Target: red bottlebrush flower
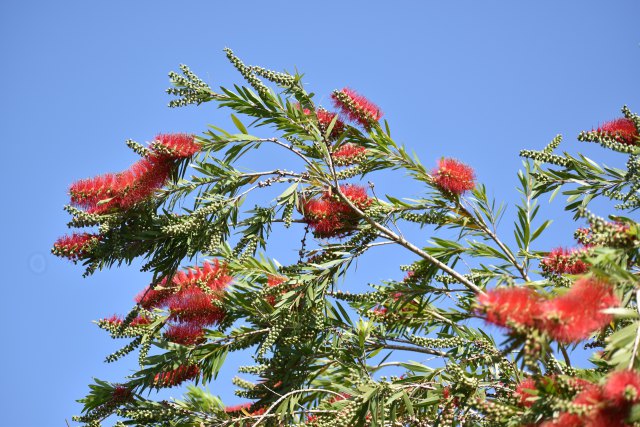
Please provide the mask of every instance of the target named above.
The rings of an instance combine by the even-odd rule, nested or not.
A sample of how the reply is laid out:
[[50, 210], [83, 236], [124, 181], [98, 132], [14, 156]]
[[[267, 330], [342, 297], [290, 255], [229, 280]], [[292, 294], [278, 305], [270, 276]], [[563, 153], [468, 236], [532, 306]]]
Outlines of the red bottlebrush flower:
[[[129, 324], [129, 326], [143, 326], [148, 325], [152, 322], [150, 319], [144, 316], [136, 316]], [[123, 319], [118, 315], [114, 315], [109, 318], [103, 319], [103, 321], [117, 326], [121, 325], [123, 323]]]
[[584, 424], [582, 418], [576, 414], [566, 413], [561, 413], [556, 419], [544, 422], [540, 427], [584, 427]]
[[113, 204], [115, 208], [124, 209], [128, 209], [138, 203], [150, 197], [153, 193], [164, 185], [173, 167], [173, 163], [161, 157], [151, 157], [147, 159], [141, 159], [120, 175], [119, 182], [119, 196], [114, 199]]
[[173, 324], [169, 326], [164, 335], [167, 340], [182, 345], [195, 345], [204, 342], [204, 331], [202, 327], [196, 324], [186, 323], [182, 323], [178, 324]]
[[[270, 287], [275, 287], [288, 280], [286, 277], [276, 276], [270, 275], [267, 280], [267, 286]], [[267, 294], [269, 295], [266, 295], [265, 299], [270, 306], [275, 306], [276, 302], [276, 296], [272, 294]]]
[[366, 129], [370, 129], [373, 124], [379, 121], [383, 114], [379, 107], [363, 96], [349, 88], [345, 88], [333, 92], [331, 96], [335, 106], [341, 110], [345, 117], [352, 121], [359, 123]]
[[621, 143], [631, 145], [637, 145], [640, 140], [640, 135], [638, 134], [638, 130], [632, 120], [625, 118], [619, 118], [608, 122], [597, 128], [596, 132], [606, 135]]
[[531, 407], [534, 403], [537, 397], [537, 396], [531, 392], [535, 391], [537, 387], [534, 378], [526, 378], [518, 385], [515, 392], [516, 396], [518, 396], [520, 405], [526, 407]]
[[506, 326], [510, 323], [527, 326], [533, 326], [541, 313], [541, 304], [543, 300], [533, 289], [519, 287], [521, 288], [505, 288], [492, 290], [480, 296], [478, 299], [480, 314], [488, 322], [501, 326]]
[[204, 287], [208, 288], [211, 292], [221, 291], [225, 289], [232, 279], [232, 277], [226, 274], [226, 270], [217, 260], [213, 262], [205, 262], [202, 267], [197, 267], [187, 270], [187, 274], [183, 271], [176, 274], [173, 280], [174, 284], [180, 288], [184, 288], [188, 286], [196, 286], [199, 284]]
[[387, 314], [387, 310], [388, 311], [386, 307], [376, 307], [371, 311], [374, 316], [379, 316], [383, 317]]
[[[340, 186], [340, 190], [344, 196], [350, 200], [354, 205], [360, 209], [364, 209], [368, 207], [372, 202], [372, 201], [369, 197], [365, 188], [360, 186], [347, 184]], [[350, 211], [350, 208], [345, 204], [343, 204], [344, 208], [345, 209]]]
[[167, 179], [174, 164], [169, 159], [152, 155], [135, 163], [126, 171], [116, 174], [109, 174], [78, 181], [70, 186], [71, 202], [75, 205], [86, 209], [91, 213], [101, 214], [116, 209], [126, 209], [146, 199], [162, 186]]
[[212, 301], [217, 298], [206, 293], [197, 286], [189, 286], [188, 288], [182, 289], [178, 292], [170, 297], [167, 303], [170, 314], [169, 319], [201, 326], [212, 325], [218, 323], [224, 318], [224, 310]]
[[[352, 230], [357, 225], [358, 217], [348, 204], [327, 192], [320, 198], [306, 201], [303, 206], [303, 212], [305, 219], [313, 230], [316, 237], [330, 238], [343, 235]], [[368, 196], [365, 188], [354, 185], [341, 185], [340, 190], [344, 196], [360, 209], [366, 209], [373, 201]]]
[[[322, 108], [318, 108], [316, 112], [317, 117], [320, 130], [324, 133], [326, 132], [331, 123], [337, 115], [336, 113], [330, 112]], [[329, 136], [330, 139], [335, 139], [341, 135], [344, 131], [346, 127], [345, 123], [341, 119], [337, 118], [333, 128]]]
[[334, 163], [338, 166], [345, 166], [361, 162], [366, 155], [367, 149], [364, 147], [349, 143], [347, 143], [334, 152], [333, 152], [332, 156]]
[[92, 178], [79, 180], [71, 185], [69, 191], [71, 198], [71, 202], [75, 205], [84, 208], [93, 208], [99, 201], [108, 199], [116, 194], [118, 175], [114, 174], [106, 174]]
[[433, 182], [441, 189], [452, 194], [460, 195], [475, 188], [475, 174], [472, 168], [454, 159], [448, 158], [442, 158], [437, 169], [433, 171]]
[[606, 326], [612, 319], [611, 315], [603, 313], [601, 310], [619, 305], [619, 300], [615, 295], [612, 288], [608, 283], [592, 278], [582, 278], [574, 283], [571, 289], [565, 294], [544, 303], [542, 307], [543, 314], [542, 327], [550, 336], [560, 342], [568, 343], [577, 342], [587, 338], [591, 333]]
[[200, 371], [199, 367], [195, 365], [183, 365], [173, 370], [156, 374], [154, 378], [154, 385], [159, 388], [176, 386], [186, 381], [196, 378]]
[[444, 401], [445, 400], [449, 399], [450, 395], [450, 388], [448, 387], [444, 387], [442, 393]]
[[195, 139], [193, 135], [181, 133], [177, 133], [175, 134], [161, 134], [157, 135], [152, 145], [154, 153], [161, 156], [166, 155], [176, 159], [183, 158], [188, 158], [192, 156], [196, 153], [201, 150], [201, 146]]
[[573, 405], [585, 407], [585, 411], [577, 414], [565, 412], [560, 414], [556, 419], [544, 422], [540, 427], [629, 427], [624, 420], [628, 417], [630, 405], [619, 406], [607, 398], [603, 389], [597, 385], [584, 380], [576, 379], [575, 381], [581, 390], [575, 397], [572, 402]]
[[182, 134], [162, 134], [157, 136], [146, 158], [141, 159], [125, 171], [115, 174], [107, 174], [88, 179], [78, 181], [70, 186], [71, 202], [75, 205], [88, 210], [88, 212], [99, 214], [106, 213], [112, 210], [127, 209], [148, 198], [157, 190], [163, 186], [175, 164], [174, 160], [191, 157], [202, 148], [192, 135]]
[[574, 234], [575, 238], [586, 247], [593, 247], [602, 246], [616, 248], [632, 248], [638, 246], [640, 241], [635, 232], [631, 232], [631, 228], [629, 224], [618, 222], [605, 222], [597, 225], [596, 229], [590, 228], [582, 228], [577, 230]]
[[331, 404], [337, 402], [350, 399], [353, 397], [349, 393], [341, 392], [343, 393], [339, 393], [339, 395], [332, 395], [334, 396], [330, 398], [328, 402]]
[[130, 326], [145, 326], [150, 324], [151, 322], [152, 321], [148, 318], [143, 316], [137, 316], [131, 321]]
[[254, 408], [254, 404], [250, 402], [245, 403], [231, 406], [225, 407], [225, 412], [232, 415], [236, 415], [247, 414], [251, 416], [258, 416], [263, 414], [267, 411], [265, 407], [258, 408]]
[[174, 287], [167, 287], [165, 278], [153, 288], [149, 287], [144, 289], [135, 297], [135, 301], [143, 308], [149, 310], [153, 308], [159, 308], [163, 306], [166, 301], [173, 293], [177, 289]]
[[228, 406], [225, 407], [225, 412], [228, 413], [235, 413], [244, 411], [249, 412], [254, 403], [248, 402], [236, 405]]
[[226, 270], [217, 260], [213, 262], [205, 262], [202, 267], [197, 267], [176, 273], [169, 285], [165, 277], [153, 289], [147, 288], [139, 293], [135, 300], [145, 309], [168, 307], [169, 303], [176, 303], [176, 298], [179, 299], [182, 291], [186, 290], [192, 294], [191, 288], [199, 288], [203, 294], [202, 288], [208, 288], [212, 298], [219, 297], [221, 293], [231, 281], [232, 277], [226, 274]]
[[618, 406], [622, 406], [628, 403], [636, 403], [640, 402], [640, 375], [634, 371], [625, 370], [612, 373], [607, 380], [604, 386], [604, 394], [607, 399], [613, 402]]
[[[336, 113], [330, 112], [323, 108], [321, 107], [316, 109], [316, 117], [318, 122], [318, 126], [323, 135], [328, 129], [328, 128], [334, 119], [337, 115]], [[332, 140], [337, 138], [345, 131], [346, 127], [345, 123], [339, 118], [337, 118], [335, 123], [329, 136], [329, 139]], [[311, 110], [307, 108], [302, 109], [303, 114], [307, 116], [311, 115]], [[299, 109], [301, 108], [300, 104], [296, 104], [295, 107]]]
[[561, 248], [555, 248], [539, 263], [544, 272], [548, 274], [584, 274], [588, 269], [587, 264], [576, 258], [580, 251], [574, 249], [572, 250], [568, 250]]
[[66, 235], [58, 239], [54, 244], [52, 249], [52, 253], [57, 256], [67, 258], [75, 262], [76, 261], [84, 258], [89, 254], [91, 250], [101, 239], [100, 235], [88, 233], [74, 233], [71, 235]]
[[121, 403], [129, 401], [133, 396], [131, 389], [123, 385], [116, 385], [112, 393], [112, 401], [115, 403]]

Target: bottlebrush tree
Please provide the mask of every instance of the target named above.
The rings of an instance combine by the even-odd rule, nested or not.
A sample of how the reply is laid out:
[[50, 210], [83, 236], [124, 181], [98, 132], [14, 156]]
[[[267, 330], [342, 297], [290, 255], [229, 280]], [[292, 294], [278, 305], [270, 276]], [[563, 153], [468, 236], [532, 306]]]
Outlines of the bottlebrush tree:
[[[496, 230], [503, 208], [490, 198], [470, 166], [452, 158], [432, 159], [427, 167], [393, 139], [380, 107], [348, 87], [332, 92], [330, 105], [318, 106], [298, 75], [247, 66], [227, 48], [227, 57], [248, 84], [214, 91], [185, 66], [170, 75], [173, 107], [212, 102], [250, 119], [253, 126], [268, 129], [270, 137], [255, 137], [234, 114], [235, 133], [213, 126], [201, 135], [159, 134], [149, 146], [127, 141], [141, 158], [127, 170], [78, 181], [70, 186], [70, 227], [94, 229], [59, 238], [52, 252], [86, 266], [86, 274], [141, 258], [149, 275], [127, 314], [103, 318], [95, 323], [113, 338], [129, 340], [107, 362], [138, 352], [140, 369], [114, 382], [96, 380], [83, 400], [83, 413], [74, 420], [94, 427], [106, 421], [118, 425], [173, 426], [530, 426], [640, 426], [639, 318], [638, 223], [623, 214], [640, 208], [640, 117], [623, 107], [623, 117], [580, 134], [577, 140], [596, 143], [626, 158], [626, 169], [613, 168], [579, 154], [559, 153], [560, 135], [540, 151], [523, 150], [524, 166], [517, 180], [521, 197], [512, 231]], [[354, 261], [383, 245], [394, 245], [407, 255], [397, 265], [405, 279], [379, 281], [367, 292], [356, 292], [350, 279]], [[575, 244], [563, 242], [556, 249], [535, 244], [551, 221], [538, 218], [540, 196], [567, 195], [566, 209], [576, 219]], [[234, 383], [247, 403], [230, 407], [202, 387], [213, 382], [230, 352], [250, 352], [256, 364], [241, 367]], [[421, 198], [408, 200], [375, 194], [372, 188], [357, 183], [389, 170], [400, 170], [422, 187]], [[271, 145], [298, 163], [292, 171], [275, 164], [272, 169], [255, 172], [241, 170], [243, 156]], [[300, 232], [290, 249], [300, 252], [297, 262], [281, 266], [270, 251], [270, 235], [280, 226]], [[154, 400], [154, 390], [188, 384], [183, 400]], [[591, 203], [596, 198], [611, 201], [613, 215], [597, 216]], [[580, 352], [591, 355], [580, 367], [571, 363]], [[421, 227], [428, 232], [403, 234], [402, 227]], [[442, 237], [453, 229], [459, 237], [454, 241]]]

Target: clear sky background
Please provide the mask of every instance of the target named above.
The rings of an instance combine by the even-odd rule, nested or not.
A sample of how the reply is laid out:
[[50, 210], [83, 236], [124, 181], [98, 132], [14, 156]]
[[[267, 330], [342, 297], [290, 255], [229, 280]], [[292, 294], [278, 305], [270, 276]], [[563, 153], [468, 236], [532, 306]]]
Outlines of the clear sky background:
[[[331, 89], [352, 86], [382, 106], [397, 141], [407, 144], [430, 166], [445, 154], [473, 165], [492, 195], [513, 205], [518, 196], [515, 190], [520, 148], [540, 149], [558, 133], [566, 134], [565, 150], [585, 149], [590, 155], [615, 165], [621, 158], [575, 141], [578, 132], [618, 116], [623, 103], [640, 112], [638, 73], [640, 62], [639, 1], [508, 1], [394, 2], [371, 1], [271, 2], [61, 1], [4, 1], [0, 2], [0, 132], [2, 151], [1, 257], [3, 294], [1, 311], [0, 396], [2, 426], [60, 426], [81, 408], [74, 400], [84, 395], [93, 376], [117, 382], [135, 366], [135, 358], [109, 366], [101, 360], [118, 346], [90, 322], [94, 319], [129, 310], [132, 298], [151, 278], [129, 267], [81, 279], [82, 268], [48, 255], [54, 239], [65, 233], [67, 188], [74, 180], [128, 167], [137, 157], [122, 143], [128, 138], [146, 142], [159, 132], [201, 132], [208, 123], [228, 125], [228, 112], [210, 106], [167, 109], [167, 72], [184, 62], [214, 87], [241, 81], [220, 50], [229, 45], [246, 63], [305, 72], [307, 84], [327, 106]], [[560, 217], [538, 249], [570, 244], [575, 225]], [[372, 278], [398, 278], [397, 262], [377, 262], [363, 270]], [[210, 389], [233, 403], [230, 369]], [[385, 189], [404, 188], [395, 176], [375, 183]], [[513, 211], [508, 210], [501, 232], [510, 237]], [[558, 201], [544, 211], [559, 215]]]

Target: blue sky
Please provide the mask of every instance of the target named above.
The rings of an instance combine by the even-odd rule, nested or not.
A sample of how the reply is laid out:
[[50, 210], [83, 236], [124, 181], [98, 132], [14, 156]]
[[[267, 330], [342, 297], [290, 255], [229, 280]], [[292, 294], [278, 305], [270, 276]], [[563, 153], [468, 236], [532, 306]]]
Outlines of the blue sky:
[[[184, 62], [214, 87], [240, 81], [220, 50], [228, 45], [248, 63], [304, 72], [307, 84], [326, 105], [331, 89], [352, 86], [382, 107], [397, 141], [408, 144], [428, 166], [444, 155], [458, 158], [471, 165], [496, 198], [513, 204], [517, 199], [515, 174], [521, 163], [516, 154], [522, 148], [540, 148], [558, 133], [566, 134], [565, 150], [581, 149], [613, 165], [621, 158], [577, 143], [575, 134], [617, 116], [623, 103], [639, 111], [640, 5], [637, 1], [435, 2], [337, 2], [168, 2], [164, 1], [50, 2], [25, 0], [0, 2], [0, 44], [2, 99], [0, 106], [0, 132], [3, 147], [2, 194], [5, 208], [1, 210], [3, 287], [0, 408], [5, 426], [60, 426], [80, 409], [74, 400], [84, 395], [92, 376], [116, 381], [133, 368], [135, 360], [107, 366], [101, 360], [117, 346], [89, 321], [128, 310], [132, 298], [150, 279], [132, 268], [103, 272], [83, 281], [80, 268], [48, 255], [52, 242], [65, 231], [68, 184], [77, 179], [126, 168], [136, 157], [123, 143], [128, 138], [146, 142], [159, 132], [201, 132], [208, 123], [228, 125], [228, 112], [209, 106], [171, 110], [166, 107], [167, 72]], [[559, 217], [544, 245], [568, 244], [574, 226]], [[369, 279], [398, 277], [397, 261], [363, 269]], [[229, 373], [210, 389], [232, 401]], [[394, 176], [375, 183], [383, 189], [403, 188]], [[508, 211], [501, 231], [509, 236], [513, 210]], [[560, 210], [558, 203], [544, 209], [556, 216]]]

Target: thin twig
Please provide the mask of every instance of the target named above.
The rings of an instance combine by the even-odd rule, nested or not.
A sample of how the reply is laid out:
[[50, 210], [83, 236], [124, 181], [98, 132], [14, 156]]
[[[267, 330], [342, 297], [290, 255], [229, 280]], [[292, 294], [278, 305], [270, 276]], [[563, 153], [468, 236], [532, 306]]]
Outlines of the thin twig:
[[447, 265], [405, 239], [386, 227], [369, 217], [341, 192], [339, 186], [335, 186], [334, 190], [341, 199], [344, 202], [359, 216], [390, 239], [435, 265], [439, 268], [455, 278], [470, 290], [477, 294], [482, 294], [486, 293], [474, 283]]

